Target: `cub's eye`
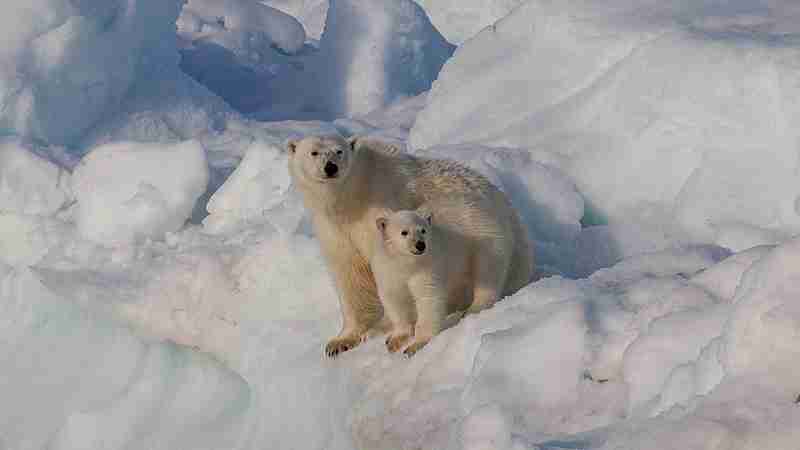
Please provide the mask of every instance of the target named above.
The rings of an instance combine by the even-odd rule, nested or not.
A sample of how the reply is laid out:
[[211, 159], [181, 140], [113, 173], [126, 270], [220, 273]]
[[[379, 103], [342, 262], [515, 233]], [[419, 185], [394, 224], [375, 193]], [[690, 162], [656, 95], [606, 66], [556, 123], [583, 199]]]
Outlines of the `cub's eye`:
[[421, 234], [425, 234], [426, 232], [426, 230], [425, 229], [421, 229]]
[[316, 151], [312, 151], [311, 154], [313, 156], [318, 156], [319, 154], [320, 153]]
[[402, 237], [403, 236], [407, 236], [408, 235], [408, 231], [405, 231], [405, 230], [401, 232]]
[[338, 150], [337, 153], [337, 155], [342, 155], [343, 153], [343, 151], [342, 150]]

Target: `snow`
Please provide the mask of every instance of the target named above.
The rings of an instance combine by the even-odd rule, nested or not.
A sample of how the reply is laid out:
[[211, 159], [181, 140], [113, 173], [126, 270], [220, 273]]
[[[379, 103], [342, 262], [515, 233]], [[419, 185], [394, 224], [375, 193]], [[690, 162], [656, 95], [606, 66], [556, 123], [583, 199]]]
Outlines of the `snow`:
[[97, 147], [84, 157], [73, 173], [72, 186], [77, 202], [76, 225], [85, 237], [99, 242], [118, 245], [144, 238], [161, 238], [166, 232], [175, 231], [182, 227], [190, 215], [196, 200], [205, 192], [209, 177], [205, 151], [197, 142], [187, 142], [167, 147], [123, 142]]
[[261, 0], [261, 3], [284, 12], [294, 17], [302, 23], [308, 37], [318, 41], [320, 38], [324, 29], [327, 12], [329, 5], [329, 0]]
[[798, 51], [793, 39], [800, 30], [787, 17], [797, 17], [797, 7], [789, 2], [741, 2], [741, 7], [721, 7], [712, 2], [601, 2], [586, 0], [562, 3], [531, 0], [463, 45], [442, 70], [411, 133], [410, 143], [414, 148], [471, 143], [500, 147], [521, 147], [547, 159], [575, 180], [588, 205], [589, 215], [601, 224], [613, 219], [629, 220], [647, 210], [658, 212], [668, 221], [677, 223], [692, 239], [722, 243], [740, 250], [749, 245], [775, 243], [774, 235], [784, 238], [800, 230], [800, 215], [796, 212], [797, 156], [795, 147], [798, 116], [797, 73]]
[[65, 205], [70, 198], [69, 183], [69, 173], [48, 160], [37, 155], [27, 146], [17, 139], [9, 138], [0, 139], [0, 213], [16, 213], [30, 215], [49, 215], [55, 213]]
[[32, 2], [12, 1], [3, 2], [0, 12], [2, 23], [0, 37], [4, 44], [0, 56], [0, 98], [3, 106], [0, 110], [0, 129], [7, 130], [24, 137], [39, 139], [55, 144], [71, 144], [118, 104], [137, 79], [172, 58], [169, 48], [175, 41], [174, 27], [169, 20], [152, 20], [153, 17], [176, 18], [181, 4], [178, 0], [91, 0], [76, 2], [61, 0], [37, 0]]
[[325, 29], [321, 37], [318, 63], [318, 80], [323, 86], [323, 101], [335, 117], [365, 114], [388, 105], [393, 102], [404, 97], [414, 96], [429, 89], [443, 64], [451, 55], [454, 49], [433, 26], [424, 11], [412, 0], [334, 0], [330, 3]]
[[513, 9], [522, 4], [525, 0], [446, 0], [419, 0], [418, 2], [430, 17], [432, 22], [448, 41], [456, 45], [460, 45], [475, 35], [484, 28], [492, 25], [498, 20], [510, 13]]
[[[0, 326], [0, 449], [321, 449], [552, 450], [793, 449], [799, 440], [800, 239], [797, 234], [798, 5], [791, 1], [530, 0], [513, 10], [514, 2], [463, 2], [460, 16], [451, 2], [331, 0], [208, 1], [178, 1], [21, 0], [0, 5]], [[287, 138], [333, 133], [364, 134], [394, 142], [417, 155], [458, 159], [484, 174], [507, 194], [530, 229], [541, 279], [438, 335], [412, 359], [387, 353], [380, 334], [332, 360], [322, 350], [341, 322], [335, 287], [304, 208], [288, 176], [284, 149]]]

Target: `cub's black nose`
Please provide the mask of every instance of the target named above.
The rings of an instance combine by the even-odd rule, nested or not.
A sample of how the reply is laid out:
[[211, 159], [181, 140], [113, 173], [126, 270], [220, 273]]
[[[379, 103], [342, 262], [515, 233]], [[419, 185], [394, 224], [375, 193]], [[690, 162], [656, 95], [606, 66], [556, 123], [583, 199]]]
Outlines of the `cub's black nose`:
[[415, 246], [418, 251], [420, 252], [424, 252], [426, 248], [426, 245], [424, 241], [418, 241]]
[[335, 176], [338, 172], [338, 167], [335, 163], [328, 161], [330, 162], [327, 162], [324, 168], [325, 174], [329, 177], [331, 177]]

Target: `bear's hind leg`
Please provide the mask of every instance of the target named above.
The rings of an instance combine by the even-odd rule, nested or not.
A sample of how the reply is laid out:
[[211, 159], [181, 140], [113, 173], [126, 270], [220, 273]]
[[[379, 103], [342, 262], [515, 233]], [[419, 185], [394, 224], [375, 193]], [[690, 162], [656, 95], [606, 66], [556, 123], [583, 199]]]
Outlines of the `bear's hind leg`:
[[508, 271], [508, 257], [503, 257], [501, 252], [495, 250], [486, 252], [477, 251], [473, 258], [473, 271], [474, 277], [472, 296], [472, 302], [467, 310], [467, 314], [474, 314], [491, 307], [501, 298]]

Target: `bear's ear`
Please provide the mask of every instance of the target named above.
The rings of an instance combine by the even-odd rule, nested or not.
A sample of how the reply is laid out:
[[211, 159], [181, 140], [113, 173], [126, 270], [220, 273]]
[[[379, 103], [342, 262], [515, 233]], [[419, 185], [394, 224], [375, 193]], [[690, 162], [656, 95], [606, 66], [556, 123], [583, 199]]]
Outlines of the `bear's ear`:
[[431, 212], [426, 212], [423, 217], [425, 217], [424, 218], [428, 224], [428, 225], [432, 225], [432, 221], [433, 213]]
[[387, 219], [384, 217], [378, 217], [376, 220], [376, 226], [381, 233], [385, 232], [387, 224]]
[[357, 146], [357, 143], [360, 138], [359, 136], [355, 135], [353, 135], [346, 140], [349, 147], [351, 151], [355, 151]]
[[286, 148], [287, 151], [290, 156], [295, 154], [297, 145], [297, 141], [293, 139], [291, 139], [287, 141]]

